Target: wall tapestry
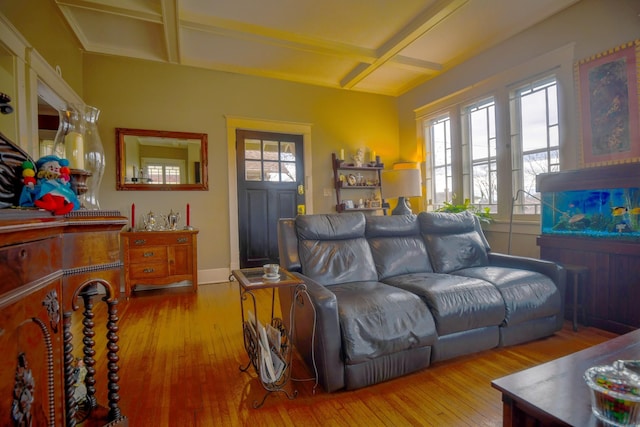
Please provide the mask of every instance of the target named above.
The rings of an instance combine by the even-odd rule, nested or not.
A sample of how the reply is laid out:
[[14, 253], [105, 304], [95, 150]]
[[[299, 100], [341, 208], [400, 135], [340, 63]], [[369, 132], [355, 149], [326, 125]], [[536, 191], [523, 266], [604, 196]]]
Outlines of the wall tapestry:
[[636, 40], [578, 62], [575, 67], [580, 103], [580, 108], [582, 143], [582, 156], [584, 167], [635, 161], [640, 161], [640, 118], [639, 109], [638, 54], [640, 50], [640, 40]]

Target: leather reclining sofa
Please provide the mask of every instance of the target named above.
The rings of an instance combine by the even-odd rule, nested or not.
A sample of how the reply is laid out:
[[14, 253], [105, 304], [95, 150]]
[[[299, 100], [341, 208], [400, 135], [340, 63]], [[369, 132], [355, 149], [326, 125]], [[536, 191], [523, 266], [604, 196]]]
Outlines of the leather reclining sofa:
[[[431, 363], [497, 347], [518, 344], [554, 334], [563, 327], [565, 272], [562, 267], [552, 262], [491, 252], [477, 218], [471, 213], [440, 213], [422, 212], [416, 215], [376, 216], [353, 212], [338, 214], [304, 215], [291, 219], [281, 219], [278, 224], [278, 240], [281, 265], [304, 280], [307, 292], [298, 292], [293, 288], [280, 288], [279, 297], [285, 325], [289, 329], [293, 318], [294, 330], [290, 330], [296, 347], [312, 372], [316, 371], [320, 385], [328, 392], [355, 389], [378, 383], [428, 367]], [[294, 318], [289, 317], [295, 303]]]

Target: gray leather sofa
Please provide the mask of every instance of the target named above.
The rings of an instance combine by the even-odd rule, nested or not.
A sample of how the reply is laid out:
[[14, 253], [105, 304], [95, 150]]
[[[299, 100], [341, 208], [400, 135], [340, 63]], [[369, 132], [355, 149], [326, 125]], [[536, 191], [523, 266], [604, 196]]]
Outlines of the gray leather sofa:
[[295, 330], [291, 331], [295, 345], [309, 367], [317, 370], [319, 383], [328, 392], [344, 389], [355, 389], [407, 374], [426, 367], [431, 363], [500, 346], [512, 345], [548, 336], [561, 329], [563, 324], [565, 273], [561, 266], [551, 262], [491, 252], [477, 218], [469, 212], [456, 214], [423, 212], [418, 215], [394, 216], [366, 216], [359, 212], [338, 214], [308, 215], [279, 220], [278, 239], [281, 265], [304, 280], [308, 292], [295, 294], [293, 288], [281, 288], [279, 295], [285, 325], [290, 328], [289, 309], [295, 304]]

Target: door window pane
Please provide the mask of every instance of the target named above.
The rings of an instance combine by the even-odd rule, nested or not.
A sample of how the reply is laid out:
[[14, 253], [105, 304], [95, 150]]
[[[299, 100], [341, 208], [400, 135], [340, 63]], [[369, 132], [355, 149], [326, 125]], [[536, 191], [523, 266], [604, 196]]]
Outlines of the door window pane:
[[296, 160], [295, 143], [291, 142], [281, 142], [281, 149], [280, 160], [282, 161], [286, 161], [293, 162]]
[[253, 161], [245, 160], [245, 181], [262, 181], [262, 176], [261, 161]]

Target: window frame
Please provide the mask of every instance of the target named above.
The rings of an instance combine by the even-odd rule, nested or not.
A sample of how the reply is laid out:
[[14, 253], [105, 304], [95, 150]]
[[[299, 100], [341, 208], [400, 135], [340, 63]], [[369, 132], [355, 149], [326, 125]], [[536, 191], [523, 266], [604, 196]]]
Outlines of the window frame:
[[[476, 79], [481, 73], [463, 74], [459, 80], [444, 91], [437, 91], [440, 97], [436, 99], [431, 99], [422, 106], [415, 109], [416, 128], [419, 133], [417, 143], [421, 145], [418, 150], [425, 149], [424, 162], [429, 166], [430, 147], [425, 125], [431, 119], [448, 113], [454, 118], [462, 106], [484, 97], [494, 96], [496, 103], [497, 169], [498, 183], [498, 212], [493, 215], [495, 224], [511, 220], [512, 189], [513, 185], [511, 178], [511, 154], [509, 100], [509, 89], [538, 76], [555, 74], [557, 83], [560, 170], [577, 168], [580, 158], [574, 154], [579, 148], [579, 137], [573, 111], [573, 104], [566, 102], [574, 99], [574, 74], [573, 63], [575, 45], [571, 43], [522, 63], [513, 65], [487, 78]], [[465, 181], [460, 171], [463, 167], [461, 156], [461, 135], [460, 124], [456, 125], [456, 120], [452, 120], [452, 149], [454, 158], [453, 193], [458, 195], [457, 201], [462, 203], [464, 198], [460, 195], [468, 194]], [[539, 215], [516, 215], [513, 219], [518, 222], [535, 224], [539, 222]], [[427, 187], [425, 198], [429, 201], [431, 188]], [[427, 166], [425, 179], [429, 179], [430, 171]], [[427, 210], [432, 210], [433, 206], [427, 202]]]

